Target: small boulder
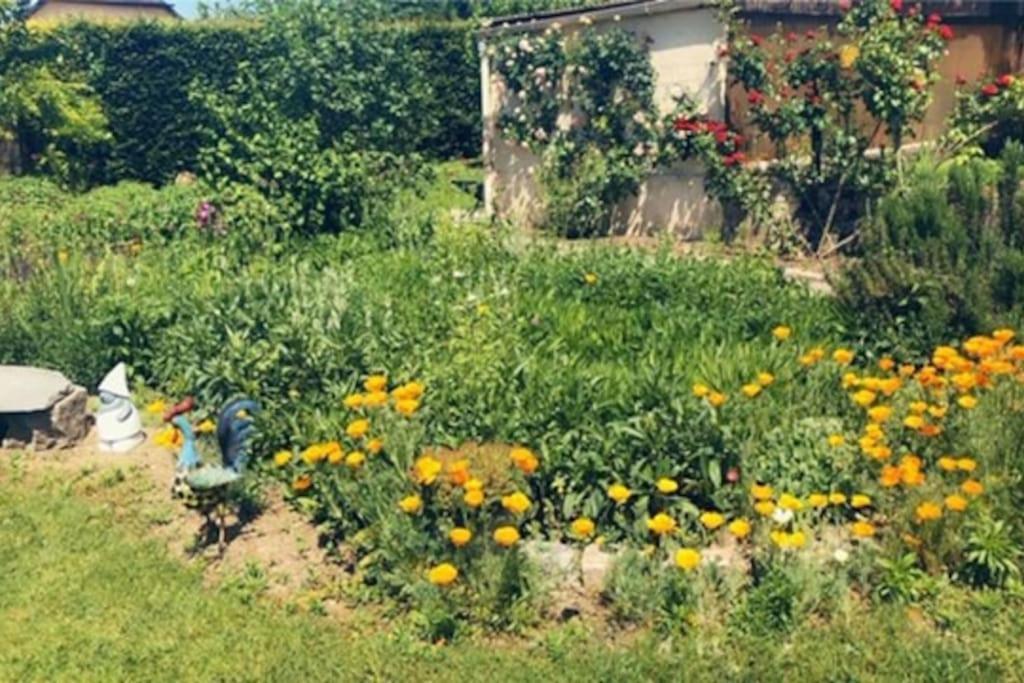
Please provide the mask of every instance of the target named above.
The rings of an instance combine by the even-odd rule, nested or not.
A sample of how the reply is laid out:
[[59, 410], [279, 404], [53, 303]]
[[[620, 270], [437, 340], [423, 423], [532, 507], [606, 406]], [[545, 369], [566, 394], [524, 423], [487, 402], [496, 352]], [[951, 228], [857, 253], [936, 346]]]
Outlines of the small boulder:
[[87, 410], [88, 394], [85, 389], [72, 383], [59, 372], [37, 368], [17, 366], [0, 366], [0, 448], [33, 448], [37, 450], [72, 447], [85, 438], [91, 426], [91, 417]]

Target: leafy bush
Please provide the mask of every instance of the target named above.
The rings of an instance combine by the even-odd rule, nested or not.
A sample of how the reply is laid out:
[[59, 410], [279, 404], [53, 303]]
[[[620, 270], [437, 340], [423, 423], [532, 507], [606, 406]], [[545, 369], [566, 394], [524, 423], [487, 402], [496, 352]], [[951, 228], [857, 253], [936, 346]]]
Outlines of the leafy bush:
[[883, 327], [894, 334], [878, 343], [905, 350], [924, 347], [1003, 324], [1011, 324], [1021, 316], [1022, 258], [1020, 224], [1015, 218], [1020, 196], [1018, 177], [1021, 147], [1010, 143], [999, 162], [976, 159], [959, 160], [941, 167], [926, 158], [914, 166], [905, 189], [894, 191], [880, 203], [876, 216], [865, 226], [862, 240], [863, 258], [847, 264], [838, 291], [851, 316], [858, 321], [883, 321]]

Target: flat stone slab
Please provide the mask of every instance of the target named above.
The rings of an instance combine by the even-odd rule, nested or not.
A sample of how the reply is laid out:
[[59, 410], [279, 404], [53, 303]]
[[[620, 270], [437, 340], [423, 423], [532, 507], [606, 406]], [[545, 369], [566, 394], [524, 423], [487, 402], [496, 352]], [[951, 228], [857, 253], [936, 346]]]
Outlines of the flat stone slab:
[[0, 413], [30, 413], [48, 411], [63, 398], [73, 391], [74, 386], [69, 379], [59, 372], [45, 369], [22, 366], [10, 366], [2, 365], [0, 369]]

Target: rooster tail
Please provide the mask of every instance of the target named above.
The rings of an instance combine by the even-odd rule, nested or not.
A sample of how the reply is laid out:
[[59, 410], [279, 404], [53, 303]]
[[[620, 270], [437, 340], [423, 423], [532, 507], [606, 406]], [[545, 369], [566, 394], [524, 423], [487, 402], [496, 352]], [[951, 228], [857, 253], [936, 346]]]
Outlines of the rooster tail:
[[252, 416], [260, 411], [259, 404], [251, 399], [243, 397], [228, 402], [222, 409], [219, 415], [217, 425], [217, 438], [222, 457], [223, 466], [240, 473], [244, 467], [248, 458], [248, 450], [250, 437], [254, 429]]

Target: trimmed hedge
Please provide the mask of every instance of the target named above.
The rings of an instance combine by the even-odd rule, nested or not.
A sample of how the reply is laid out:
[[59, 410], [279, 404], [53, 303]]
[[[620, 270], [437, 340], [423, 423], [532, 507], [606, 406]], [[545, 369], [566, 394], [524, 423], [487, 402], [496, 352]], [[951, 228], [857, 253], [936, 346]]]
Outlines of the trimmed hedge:
[[[213, 128], [209, 113], [195, 92], [227, 89], [237, 76], [239, 63], [257, 62], [271, 50], [285, 50], [274, 43], [258, 22], [139, 23], [106, 25], [79, 23], [58, 27], [47, 35], [53, 43], [48, 51], [63, 69], [80, 71], [102, 100], [113, 138], [90, 162], [90, 182], [97, 184], [131, 179], [163, 184], [182, 171], [196, 169], [204, 132]], [[379, 42], [389, 49], [376, 51], [387, 59], [411, 59], [426, 87], [417, 89], [416, 119], [407, 123], [414, 134], [397, 141], [388, 135], [368, 142], [369, 146], [400, 154], [418, 153], [433, 160], [477, 156], [480, 143], [479, 66], [472, 22], [434, 23], [399, 23], [368, 25], [365, 40]], [[387, 73], [392, 68], [387, 64], [352, 64], [353, 70]]]

